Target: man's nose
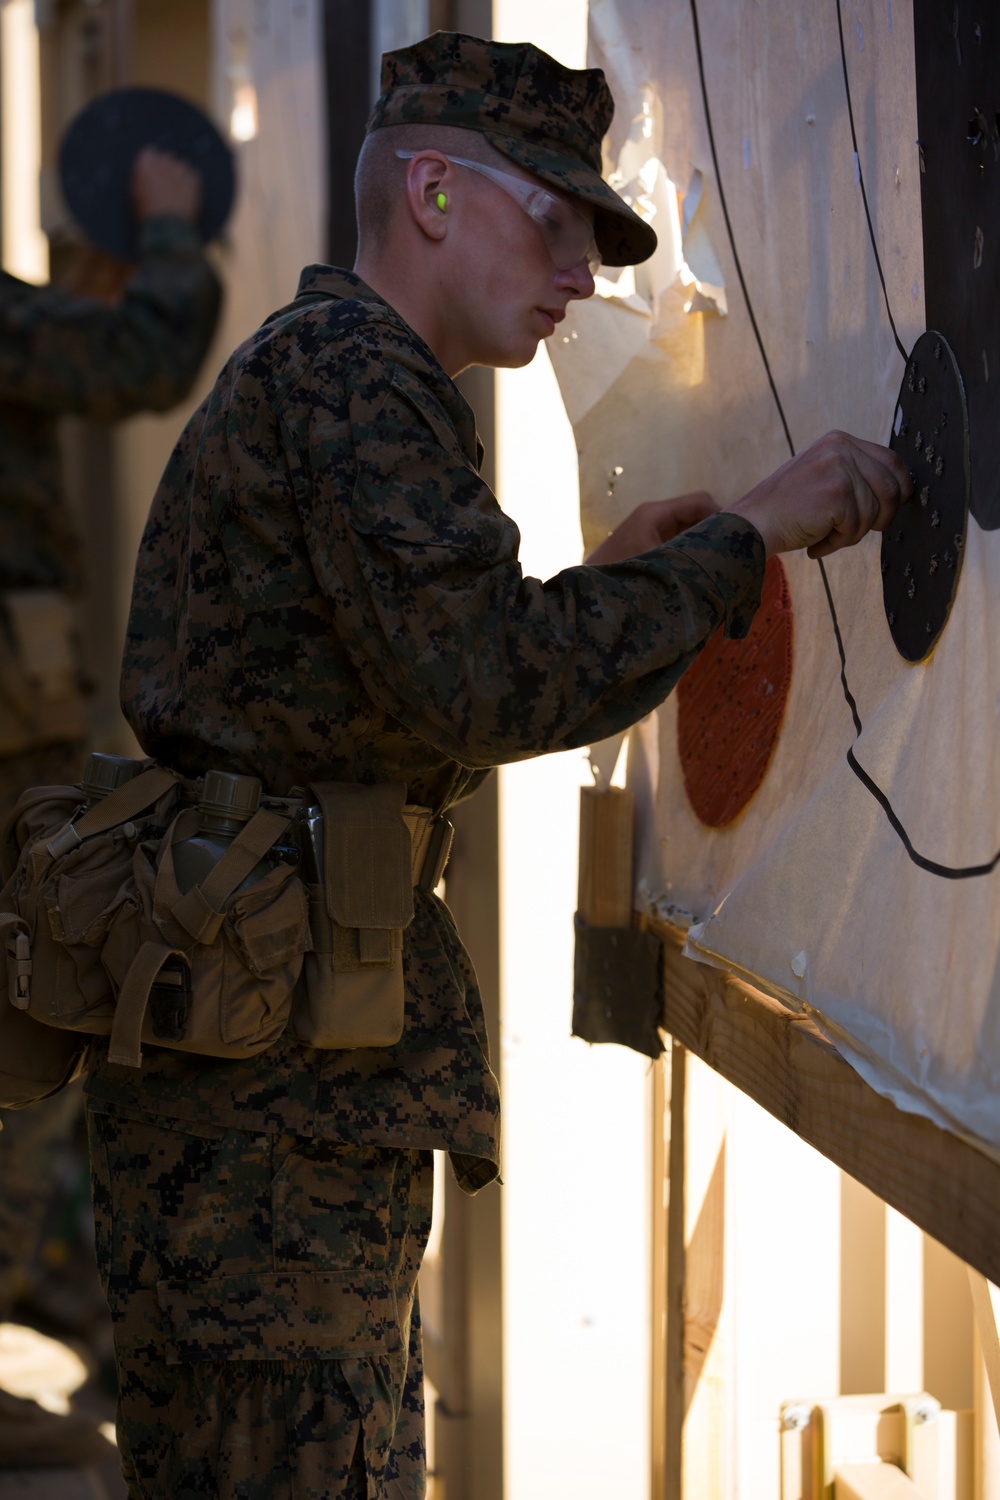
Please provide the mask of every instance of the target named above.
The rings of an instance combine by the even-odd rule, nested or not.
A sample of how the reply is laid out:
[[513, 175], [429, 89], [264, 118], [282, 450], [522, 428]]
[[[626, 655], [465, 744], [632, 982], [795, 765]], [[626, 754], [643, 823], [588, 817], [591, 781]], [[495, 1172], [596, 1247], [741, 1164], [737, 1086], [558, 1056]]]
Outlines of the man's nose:
[[571, 297], [579, 299], [587, 299], [595, 293], [595, 280], [585, 255], [578, 264], [570, 268], [557, 271], [555, 285], [561, 291], [568, 292]]

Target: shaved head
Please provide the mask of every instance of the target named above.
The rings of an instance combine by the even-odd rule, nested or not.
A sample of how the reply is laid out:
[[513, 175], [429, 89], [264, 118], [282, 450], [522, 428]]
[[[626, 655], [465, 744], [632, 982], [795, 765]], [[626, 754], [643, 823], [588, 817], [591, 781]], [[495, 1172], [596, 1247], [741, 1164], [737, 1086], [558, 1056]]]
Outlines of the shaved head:
[[355, 176], [355, 197], [358, 228], [359, 254], [377, 258], [385, 247], [393, 219], [402, 199], [408, 162], [397, 157], [397, 150], [419, 151], [436, 149], [444, 153], [511, 170], [513, 164], [489, 143], [480, 131], [450, 126], [415, 124], [382, 127], [368, 134], [359, 155]]

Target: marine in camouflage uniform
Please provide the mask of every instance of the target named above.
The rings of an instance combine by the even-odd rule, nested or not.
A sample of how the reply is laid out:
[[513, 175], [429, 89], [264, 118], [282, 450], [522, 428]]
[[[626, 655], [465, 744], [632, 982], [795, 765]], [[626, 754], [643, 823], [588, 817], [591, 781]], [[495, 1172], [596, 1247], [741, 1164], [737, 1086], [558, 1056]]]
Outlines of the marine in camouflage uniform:
[[[303, 273], [297, 296], [234, 353], [179, 442], [155, 498], [140, 550], [123, 672], [123, 706], [146, 752], [192, 776], [216, 768], [257, 775], [275, 795], [315, 780], [405, 781], [410, 800], [444, 812], [500, 763], [604, 739], [658, 706], [716, 627], [744, 635], [759, 601], [765, 550], [756, 527], [736, 514], [713, 516], [671, 543], [610, 567], [571, 567], [545, 583], [521, 575], [518, 533], [479, 474], [481, 451], [471, 410], [428, 346], [372, 288], [350, 272], [312, 265]], [[401, 1041], [388, 1048], [320, 1052], [288, 1036], [250, 1061], [221, 1061], [147, 1047], [141, 1071], [112, 1065], [96, 1040], [88, 1083], [99, 1257], [116, 1326], [120, 1376], [119, 1442], [132, 1496], [352, 1496], [416, 1500], [426, 1487], [416, 1274], [429, 1227], [432, 1149], [448, 1150], [462, 1188], [474, 1192], [498, 1174], [499, 1105], [476, 978], [445, 904], [420, 888], [405, 939], [406, 1015]], [[599, 245], [611, 264], [645, 258], [656, 238], [599, 179], [600, 143], [613, 109], [601, 72], [566, 70], [538, 50], [442, 34], [384, 59], [383, 92], [369, 128], [424, 121], [480, 130], [516, 163], [594, 204]]]
[[[0, 678], [8, 683], [17, 663], [3, 603], [10, 591], [43, 590], [76, 600], [82, 588], [80, 545], [63, 491], [58, 430], [59, 417], [71, 413], [107, 423], [146, 410], [165, 410], [180, 401], [192, 385], [214, 330], [220, 302], [219, 284], [203, 254], [198, 232], [180, 216], [161, 214], [144, 221], [139, 262], [119, 301], [111, 305], [52, 286], [34, 286], [0, 272]], [[77, 1090], [70, 1090], [28, 1110], [6, 1113], [0, 1140], [0, 1317], [8, 1312], [20, 1288], [24, 1269], [36, 1244], [50, 1200], [57, 1152], [80, 1106]], [[82, 773], [83, 738], [39, 742], [37, 726], [20, 720], [6, 693], [0, 693], [0, 737], [5, 745], [23, 741], [23, 747], [0, 757], [0, 808], [5, 816], [21, 792], [36, 784], [74, 783]], [[82, 727], [82, 704], [78, 698], [69, 715]]]

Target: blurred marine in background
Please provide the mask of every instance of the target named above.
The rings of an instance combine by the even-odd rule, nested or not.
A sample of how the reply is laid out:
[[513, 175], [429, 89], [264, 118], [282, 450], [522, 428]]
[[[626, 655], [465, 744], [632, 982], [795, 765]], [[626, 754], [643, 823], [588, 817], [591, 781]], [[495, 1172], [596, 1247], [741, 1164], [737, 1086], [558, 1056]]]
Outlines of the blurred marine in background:
[[[136, 159], [131, 184], [134, 211], [141, 225], [138, 264], [124, 264], [93, 245], [84, 246], [74, 288], [32, 285], [0, 273], [0, 822], [23, 790], [36, 784], [76, 783], [82, 772], [86, 746], [85, 680], [76, 609], [83, 587], [80, 543], [63, 493], [58, 424], [67, 413], [109, 423], [143, 411], [164, 411], [182, 400], [193, 384], [214, 330], [220, 306], [220, 286], [204, 254], [197, 226], [201, 196], [200, 175], [176, 156], [148, 147]], [[25, 1111], [5, 1112], [0, 1140], [0, 1322], [10, 1316], [49, 1209], [58, 1154], [81, 1108], [79, 1091], [72, 1088]], [[65, 1462], [97, 1456], [109, 1446], [81, 1423], [57, 1418], [0, 1390], [0, 1466]]]

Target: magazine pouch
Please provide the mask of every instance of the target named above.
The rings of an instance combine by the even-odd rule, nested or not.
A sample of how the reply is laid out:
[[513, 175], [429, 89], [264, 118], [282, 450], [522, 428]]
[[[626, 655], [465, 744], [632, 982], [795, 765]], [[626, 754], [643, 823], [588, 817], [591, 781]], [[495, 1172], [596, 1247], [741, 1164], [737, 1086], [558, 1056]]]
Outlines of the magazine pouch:
[[[96, 948], [67, 940], [59, 904], [60, 885], [77, 920], [89, 927], [100, 916], [102, 907], [114, 907], [118, 889], [131, 861], [130, 837], [138, 838], [138, 826], [126, 833], [117, 825], [145, 813], [144, 827], [163, 802], [177, 799], [178, 777], [153, 767], [126, 785], [114, 804], [111, 798], [86, 811], [80, 786], [33, 787], [19, 798], [2, 834], [3, 887], [0, 891], [0, 1109], [18, 1108], [54, 1094], [82, 1070], [88, 1039], [81, 1031], [110, 1030], [111, 997]], [[85, 891], [85, 917], [71, 897]]]
[[88, 809], [79, 787], [42, 787], [25, 792], [16, 804], [5, 834], [4, 867], [17, 860], [0, 898], [0, 909], [6, 914], [5, 935], [9, 1003], [48, 1026], [105, 1035], [110, 1031], [115, 1001], [100, 959], [108, 926], [120, 903], [122, 886], [130, 877], [134, 850], [141, 839], [162, 836], [182, 793], [181, 779], [164, 767], [152, 766]]
[[324, 1049], [392, 1046], [403, 1031], [404, 1001], [402, 934], [414, 916], [412, 836], [403, 816], [407, 789], [401, 781], [369, 785], [323, 782], [310, 788], [322, 811], [324, 834], [322, 883], [307, 886], [313, 949], [305, 955], [304, 974], [295, 994], [292, 1018], [293, 1033], [305, 1045]]
[[270, 1047], [285, 1029], [309, 936], [307, 895], [292, 864], [268, 860], [268, 853], [289, 829], [289, 818], [266, 808], [254, 813], [202, 882], [182, 894], [175, 875], [174, 845], [198, 832], [199, 811], [190, 807], [177, 815], [164, 839], [135, 848], [130, 877], [102, 948], [102, 961], [117, 1000], [108, 1055], [110, 1062], [133, 1067], [140, 1065], [142, 1042], [222, 1058], [248, 1058]]

